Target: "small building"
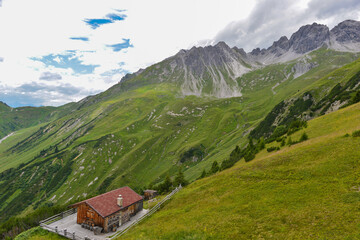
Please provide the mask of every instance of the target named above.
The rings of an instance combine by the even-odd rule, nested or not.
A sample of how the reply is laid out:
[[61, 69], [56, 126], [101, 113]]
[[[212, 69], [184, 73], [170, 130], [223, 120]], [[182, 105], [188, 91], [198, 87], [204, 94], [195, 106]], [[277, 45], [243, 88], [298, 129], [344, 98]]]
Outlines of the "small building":
[[124, 187], [117, 189], [77, 203], [69, 206], [73, 208], [77, 208], [77, 223], [82, 225], [84, 227], [91, 229], [97, 229], [102, 228], [102, 232], [116, 231], [117, 228], [126, 222], [130, 220], [130, 218], [143, 209], [143, 198], [130, 188], [128, 187]]
[[159, 195], [157, 191], [155, 190], [144, 190], [144, 198], [145, 200], [149, 200], [154, 198]]

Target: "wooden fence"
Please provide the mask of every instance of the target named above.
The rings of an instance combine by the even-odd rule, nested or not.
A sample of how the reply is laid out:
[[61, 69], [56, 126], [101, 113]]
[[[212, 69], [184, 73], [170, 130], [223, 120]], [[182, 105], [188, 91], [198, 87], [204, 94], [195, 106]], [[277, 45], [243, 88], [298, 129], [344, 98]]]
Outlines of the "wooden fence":
[[72, 208], [72, 209], [65, 211], [61, 213], [55, 215], [39, 222], [41, 226], [41, 224], [47, 225], [59, 220], [60, 220], [77, 212], [77, 209], [76, 208]]
[[44, 220], [40, 221], [40, 226], [44, 229], [53, 232], [57, 234], [65, 237], [70, 239], [77, 240], [90, 240], [90, 238], [84, 238], [76, 235], [76, 234], [74, 231], [73, 233], [69, 232], [65, 229], [63, 230], [56, 227], [51, 227], [49, 224], [60, 220], [71, 215], [76, 213], [78, 209], [74, 208], [72, 209], [71, 209], [55, 215], [51, 217]]

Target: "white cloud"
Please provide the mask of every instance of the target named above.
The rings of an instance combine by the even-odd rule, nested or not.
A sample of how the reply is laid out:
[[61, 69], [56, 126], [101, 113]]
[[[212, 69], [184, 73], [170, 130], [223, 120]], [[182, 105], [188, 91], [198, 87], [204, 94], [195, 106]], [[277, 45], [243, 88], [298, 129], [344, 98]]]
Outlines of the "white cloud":
[[[287, 35], [311, 19], [324, 18], [329, 22], [338, 20], [336, 0], [325, 1], [311, 0], [311, 7], [315, 9], [326, 3], [332, 3], [322, 11], [312, 11], [313, 18], [307, 17], [301, 20], [301, 16], [309, 16], [307, 6], [310, 0], [300, 0], [295, 4], [288, 0], [277, 1], [271, 0], [248, 1], [242, 0], [185, 0], [179, 1], [157, 0], [152, 1], [112, 0], [95, 1], [91, 0], [5, 0], [0, 9], [0, 55], [4, 60], [0, 65], [0, 84], [8, 90], [33, 82], [41, 84], [43, 80], [38, 77], [45, 72], [55, 72], [62, 76], [62, 80], [56, 79], [45, 84], [54, 87], [69, 84], [76, 88], [83, 88], [85, 92], [97, 92], [105, 90], [120, 80], [125, 71], [133, 72], [157, 62], [177, 53], [180, 49], [189, 48], [194, 45], [202, 45], [224, 40], [228, 43], [249, 49], [257, 44], [261, 46], [278, 39], [282, 35]], [[57, 68], [31, 59], [50, 55], [66, 54], [67, 50], [76, 50], [73, 59], [77, 58], [85, 65], [98, 65], [91, 74], [75, 74], [71, 68]], [[124, 9], [125, 20], [103, 25], [95, 29], [84, 23], [85, 19], [103, 18], [110, 13], [115, 13], [119, 9]], [[108, 45], [122, 43], [128, 38], [133, 47], [114, 52]], [[56, 105], [64, 102], [61, 93], [48, 104]], [[71, 37], [88, 37], [89, 41], [72, 40]], [[351, 6], [355, 0], [344, 0], [346, 6]], [[78, 100], [82, 95], [75, 93], [71, 100]], [[341, 8], [341, 12], [344, 16], [349, 8]], [[61, 58], [55, 58], [59, 63]], [[69, 95], [65, 101], [69, 101]]]
[[331, 28], [340, 22], [349, 19], [359, 20], [360, 14], [360, 2], [357, 0], [345, 0], [341, 1], [335, 0], [301, 0], [297, 1], [289, 0], [257, 0], [255, 7], [247, 18], [229, 23], [224, 29], [222, 29], [210, 43], [221, 41], [225, 41], [231, 46], [236, 46], [244, 48], [247, 52], [257, 47], [264, 48], [269, 47], [272, 43], [284, 35], [290, 38], [291, 34], [298, 30], [301, 26], [315, 22], [328, 25]]
[[[93, 91], [102, 91], [119, 81], [124, 74], [118, 71], [112, 76], [104, 76], [103, 73], [119, 69], [119, 63], [124, 63], [121, 67], [131, 73], [174, 54], [182, 48], [188, 48], [199, 40], [211, 38], [230, 21], [241, 19], [247, 16], [253, 6], [249, 1], [226, 0], [222, 1], [207, 1], [203, 0], [195, 1], [188, 0], [178, 1], [157, 0], [153, 1], [109, 0], [98, 1], [80, 0], [58, 0], [54, 1], [42, 0], [6, 0], [0, 10], [0, 56], [7, 60], [0, 64], [0, 82], [9, 87], [17, 87], [29, 82], [39, 82], [39, 76], [44, 72], [58, 72], [62, 77], [61, 84], [67, 83]], [[80, 75], [75, 75], [68, 69], [55, 68], [30, 59], [35, 57], [39, 58], [52, 54], [63, 54], [68, 50], [77, 50], [76, 55], [85, 65], [99, 65], [92, 74]], [[93, 29], [85, 23], [83, 19], [101, 18], [110, 13], [114, 13], [118, 9], [124, 9], [127, 17], [124, 21], [119, 21]], [[112, 51], [107, 45], [122, 43], [124, 39], [129, 39], [134, 47], [117, 52]], [[83, 37], [90, 38], [88, 42], [71, 40], [70, 37]], [[50, 83], [59, 86], [60, 82], [55, 80]], [[55, 58], [56, 62], [60, 62], [61, 58]]]

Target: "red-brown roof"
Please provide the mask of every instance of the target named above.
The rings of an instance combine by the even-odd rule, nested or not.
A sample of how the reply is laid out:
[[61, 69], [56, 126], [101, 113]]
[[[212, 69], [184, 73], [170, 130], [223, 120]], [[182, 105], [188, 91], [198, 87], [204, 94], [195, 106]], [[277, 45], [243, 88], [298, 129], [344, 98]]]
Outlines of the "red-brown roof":
[[[130, 188], [126, 186], [97, 196], [80, 202], [81, 203], [85, 202], [103, 217], [106, 217], [118, 211], [123, 208], [125, 208], [143, 199], [142, 197], [135, 192]], [[117, 199], [119, 195], [122, 195], [123, 201], [123, 205], [124, 206], [120, 207], [117, 205]], [[73, 204], [76, 205], [78, 204]]]

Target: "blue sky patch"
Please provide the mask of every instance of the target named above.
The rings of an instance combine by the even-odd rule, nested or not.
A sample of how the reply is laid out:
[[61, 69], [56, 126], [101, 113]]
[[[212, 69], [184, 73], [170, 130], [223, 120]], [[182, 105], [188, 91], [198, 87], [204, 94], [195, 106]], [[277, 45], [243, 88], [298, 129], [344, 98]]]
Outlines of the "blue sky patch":
[[130, 43], [130, 39], [123, 39], [123, 40], [125, 42], [116, 44], [108, 45], [105, 46], [109, 47], [113, 48], [113, 51], [118, 52], [122, 50], [123, 49], [130, 48], [128, 47], [133, 47], [132, 43], [131, 45]]
[[107, 18], [114, 21], [121, 21], [125, 19], [126, 15], [122, 14], [118, 14], [112, 13], [105, 16], [107, 17]]
[[89, 41], [89, 38], [87, 37], [70, 37], [71, 40], [76, 40], [85, 41]]
[[101, 76], [105, 76], [108, 77], [112, 76], [116, 74], [122, 74], [124, 75], [130, 72], [124, 69], [120, 68], [118, 69], [116, 69], [110, 70], [100, 74]]
[[88, 19], [82, 20], [93, 29], [95, 29], [101, 26], [102, 25], [113, 23], [117, 21], [123, 21], [128, 16], [120, 12], [124, 12], [121, 10], [116, 10], [120, 13], [113, 13], [107, 14], [104, 18]]
[[89, 74], [93, 73], [94, 69], [100, 65], [87, 65], [83, 64], [81, 60], [77, 57], [74, 51], [69, 51], [65, 54], [55, 54], [57, 55], [51, 54], [47, 55], [40, 58], [30, 58], [33, 60], [42, 62], [47, 66], [53, 66], [53, 67], [66, 69], [70, 68], [77, 74]]

